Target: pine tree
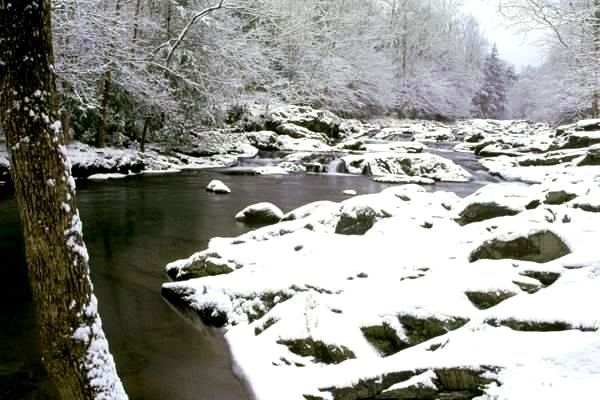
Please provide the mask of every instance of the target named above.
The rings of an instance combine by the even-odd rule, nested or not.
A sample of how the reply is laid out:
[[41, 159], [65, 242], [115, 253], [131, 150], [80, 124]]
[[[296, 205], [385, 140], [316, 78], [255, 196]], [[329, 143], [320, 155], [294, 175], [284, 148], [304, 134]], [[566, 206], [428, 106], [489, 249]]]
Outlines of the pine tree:
[[494, 45], [490, 53], [485, 59], [483, 71], [483, 85], [473, 98], [474, 112], [476, 116], [484, 118], [503, 118], [506, 106], [506, 90], [507, 70], [504, 66], [504, 62], [499, 57], [496, 45]]

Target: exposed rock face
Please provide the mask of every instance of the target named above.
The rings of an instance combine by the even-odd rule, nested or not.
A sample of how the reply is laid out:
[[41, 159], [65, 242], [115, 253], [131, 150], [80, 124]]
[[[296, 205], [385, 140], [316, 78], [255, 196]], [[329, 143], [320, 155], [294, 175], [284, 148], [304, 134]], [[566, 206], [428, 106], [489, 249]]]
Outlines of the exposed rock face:
[[303, 338], [305, 339], [282, 340], [278, 341], [278, 343], [287, 346], [292, 353], [305, 357], [313, 357], [316, 362], [327, 364], [338, 364], [346, 360], [356, 358], [353, 352], [344, 346], [337, 346], [325, 343], [319, 340], [315, 340], [311, 338]]
[[576, 164], [579, 166], [596, 166], [600, 165], [600, 145], [595, 145], [590, 147], [585, 155], [582, 160], [581, 160]]
[[493, 307], [497, 305], [503, 301], [518, 294], [514, 292], [496, 290], [498, 291], [469, 291], [465, 292], [465, 294], [474, 306], [481, 310], [484, 310]]
[[[364, 379], [349, 387], [342, 387], [322, 388], [321, 392], [329, 392], [331, 397], [335, 400], [350, 400], [371, 399], [422, 400], [441, 399], [464, 400], [473, 398], [484, 394], [484, 387], [495, 381], [487, 377], [492, 372], [497, 372], [498, 368], [488, 367], [481, 367], [476, 369], [460, 368], [442, 368], [430, 370], [398, 371], [385, 374], [380, 377], [369, 379]], [[324, 397], [309, 396], [309, 400], [323, 399]]]
[[571, 252], [569, 248], [560, 237], [548, 230], [541, 230], [526, 236], [507, 239], [496, 239], [485, 242], [470, 255], [471, 262], [481, 259], [510, 259], [539, 262], [542, 263], [554, 260], [564, 256]]
[[563, 190], [552, 190], [546, 193], [545, 199], [545, 203], [552, 205], [557, 205], [565, 203], [574, 199], [577, 195], [569, 191]]
[[468, 205], [460, 212], [459, 217], [456, 221], [461, 225], [465, 225], [471, 223], [485, 220], [502, 216], [509, 216], [518, 214], [521, 210], [505, 205], [494, 202], [475, 202]]
[[363, 327], [361, 329], [366, 339], [375, 347], [379, 350], [382, 355], [387, 356], [394, 354], [400, 351], [426, 341], [435, 337], [440, 336], [465, 325], [468, 320], [460, 317], [455, 317], [444, 320], [433, 318], [422, 318], [410, 315], [400, 315], [398, 319], [407, 338], [401, 339], [396, 331], [387, 324]]
[[280, 221], [284, 214], [278, 207], [271, 203], [265, 202], [261, 203], [258, 203], [247, 207], [238, 213], [235, 217], [236, 221], [243, 222], [250, 224], [272, 224]]
[[521, 184], [502, 184], [500, 185], [488, 185], [478, 190], [464, 199], [463, 203], [456, 222], [462, 225], [498, 217], [516, 215], [526, 209], [532, 200], [532, 196], [529, 191], [529, 188]]
[[515, 319], [506, 319], [504, 320], [490, 319], [485, 322], [496, 327], [505, 326], [517, 331], [534, 332], [550, 332], [563, 331], [577, 328], [565, 322], [559, 321], [552, 322], [542, 321], [523, 321]]
[[554, 148], [561, 149], [569, 149], [589, 147], [593, 145], [600, 144], [600, 131], [572, 131], [567, 134], [563, 136], [558, 137], [554, 145]]
[[207, 185], [206, 189], [207, 191], [212, 192], [218, 194], [227, 194], [231, 193], [231, 192], [230, 188], [225, 185], [222, 181], [218, 180], [213, 180]]

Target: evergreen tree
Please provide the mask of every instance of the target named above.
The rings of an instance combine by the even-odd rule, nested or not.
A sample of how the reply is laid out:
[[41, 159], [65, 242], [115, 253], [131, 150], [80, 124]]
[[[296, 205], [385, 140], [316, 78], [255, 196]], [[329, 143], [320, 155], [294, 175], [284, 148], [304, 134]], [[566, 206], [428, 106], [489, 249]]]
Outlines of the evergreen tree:
[[497, 48], [495, 44], [490, 53], [485, 59], [483, 71], [483, 83], [481, 88], [473, 98], [474, 112], [476, 116], [484, 118], [503, 118], [506, 106], [507, 69], [504, 65], [504, 63], [499, 57]]

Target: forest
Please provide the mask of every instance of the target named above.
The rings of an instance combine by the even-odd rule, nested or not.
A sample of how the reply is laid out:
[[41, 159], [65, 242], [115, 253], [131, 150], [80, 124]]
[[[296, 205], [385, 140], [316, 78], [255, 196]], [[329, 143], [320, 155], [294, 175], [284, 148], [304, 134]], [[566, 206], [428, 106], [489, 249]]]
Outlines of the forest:
[[593, 4], [585, 1], [566, 8], [522, 10], [518, 3], [504, 4], [502, 10], [514, 23], [548, 25], [547, 58], [541, 65], [527, 67], [517, 73], [488, 40], [475, 17], [465, 13], [461, 1], [376, 0], [229, 1], [82, 1], [56, 1], [53, 10], [53, 30], [56, 53], [56, 70], [65, 130], [76, 139], [104, 146], [107, 136], [117, 145], [123, 136], [139, 141], [144, 134], [157, 139], [199, 127], [219, 127], [239, 121], [251, 105], [267, 108], [279, 104], [298, 104], [327, 109], [345, 117], [360, 118], [389, 115], [401, 118], [450, 120], [461, 118], [531, 119], [537, 121], [566, 122], [597, 112], [591, 101], [597, 82], [598, 29]]

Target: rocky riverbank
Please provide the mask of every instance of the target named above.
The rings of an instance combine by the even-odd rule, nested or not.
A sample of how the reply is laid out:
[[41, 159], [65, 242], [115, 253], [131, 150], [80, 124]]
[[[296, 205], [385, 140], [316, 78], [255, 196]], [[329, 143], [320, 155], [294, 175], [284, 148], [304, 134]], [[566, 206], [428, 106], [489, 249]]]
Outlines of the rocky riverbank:
[[597, 162], [596, 121], [587, 121], [554, 131], [546, 125], [517, 121], [479, 121], [461, 121], [452, 125], [424, 122], [383, 121], [383, 125], [359, 125], [334, 146], [337, 152], [350, 144], [356, 149], [342, 157], [345, 172], [438, 180], [469, 179], [453, 167], [434, 163], [437, 176], [414, 161], [417, 155], [428, 154], [424, 143], [481, 154], [480, 164], [502, 177], [536, 183], [509, 182], [489, 185], [462, 199], [449, 192], [429, 192], [414, 184], [390, 187], [380, 193], [357, 196], [339, 203], [317, 202], [289, 211], [277, 222], [235, 238], [213, 238], [207, 249], [165, 267], [172, 282], [163, 285], [163, 296], [197, 324], [224, 334], [231, 348], [235, 365], [258, 399], [474, 399], [589, 398], [600, 390], [600, 320], [594, 306], [600, 301], [600, 258], [595, 246], [600, 233], [600, 166]]

